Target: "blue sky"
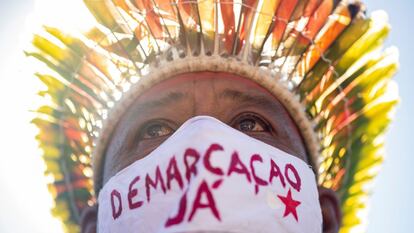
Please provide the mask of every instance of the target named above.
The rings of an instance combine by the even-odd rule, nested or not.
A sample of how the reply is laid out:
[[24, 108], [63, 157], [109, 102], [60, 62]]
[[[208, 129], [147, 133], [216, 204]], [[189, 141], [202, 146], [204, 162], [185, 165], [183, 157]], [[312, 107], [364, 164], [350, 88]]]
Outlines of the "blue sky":
[[[22, 57], [21, 50], [27, 39], [22, 33], [30, 20], [30, 14], [35, 6], [34, 0], [0, 0], [0, 106], [8, 111], [0, 110], [0, 128], [2, 132], [0, 136], [0, 148], [4, 148], [0, 154], [0, 232], [8, 233], [15, 232], [54, 232], [59, 230], [59, 224], [50, 217], [48, 210], [51, 204], [42, 176], [42, 165], [39, 158], [25, 151], [36, 150], [36, 143], [29, 143], [24, 147], [20, 146], [22, 141], [30, 141], [36, 129], [28, 128], [22, 124], [32, 116], [27, 111], [26, 106], [30, 106], [31, 100], [21, 96], [14, 96], [14, 91], [10, 87], [17, 84], [23, 84], [15, 91], [27, 93], [33, 92], [31, 81], [27, 79], [32, 77], [18, 67]], [[409, 147], [414, 143], [413, 137], [414, 125], [412, 121], [414, 114], [414, 104], [413, 77], [409, 76], [414, 65], [413, 58], [414, 50], [412, 18], [414, 13], [414, 2], [409, 0], [390, 1], [386, 0], [365, 0], [369, 12], [379, 9], [387, 10], [392, 28], [392, 32], [386, 43], [387, 46], [396, 45], [400, 52], [400, 70], [395, 79], [399, 85], [400, 95], [402, 100], [397, 109], [396, 118], [387, 135], [387, 156], [382, 171], [377, 179], [370, 205], [368, 233], [409, 232], [414, 228], [414, 203], [412, 199], [414, 195], [414, 184], [411, 179], [414, 178], [414, 158]], [[29, 130], [28, 134], [18, 134], [22, 130]], [[33, 200], [30, 196], [40, 196]]]

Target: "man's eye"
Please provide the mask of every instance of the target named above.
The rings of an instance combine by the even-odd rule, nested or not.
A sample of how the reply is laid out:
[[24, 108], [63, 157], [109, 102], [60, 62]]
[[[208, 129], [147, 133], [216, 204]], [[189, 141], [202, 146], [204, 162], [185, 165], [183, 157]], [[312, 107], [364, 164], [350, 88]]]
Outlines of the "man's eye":
[[145, 127], [142, 133], [142, 139], [148, 139], [160, 137], [168, 135], [172, 133], [173, 131], [173, 129], [165, 124], [161, 123], [152, 123]]
[[252, 116], [243, 116], [237, 121], [234, 127], [240, 131], [243, 132], [261, 132], [268, 131], [269, 129], [269, 127], [265, 124], [263, 120], [259, 119], [258, 117]]

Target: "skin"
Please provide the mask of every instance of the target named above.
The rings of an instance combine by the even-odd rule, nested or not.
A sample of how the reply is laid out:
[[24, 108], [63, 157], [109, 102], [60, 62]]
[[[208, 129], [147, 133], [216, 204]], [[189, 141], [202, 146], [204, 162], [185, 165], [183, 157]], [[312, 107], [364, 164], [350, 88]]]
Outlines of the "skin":
[[[297, 127], [287, 111], [276, 97], [254, 82], [232, 74], [212, 72], [199, 72], [197, 73], [184, 74], [173, 77], [154, 86], [141, 95], [123, 116], [114, 131], [106, 151], [103, 178], [105, 183], [119, 171], [135, 161], [144, 157], [156, 148], [187, 120], [197, 115], [209, 115], [248, 135], [287, 152], [309, 163], [304, 143]], [[339, 202], [332, 190], [319, 187], [319, 193], [324, 223], [323, 232], [331, 233], [338, 232], [340, 224], [340, 211]], [[95, 232], [97, 207], [92, 207], [85, 211], [82, 218], [82, 232]]]

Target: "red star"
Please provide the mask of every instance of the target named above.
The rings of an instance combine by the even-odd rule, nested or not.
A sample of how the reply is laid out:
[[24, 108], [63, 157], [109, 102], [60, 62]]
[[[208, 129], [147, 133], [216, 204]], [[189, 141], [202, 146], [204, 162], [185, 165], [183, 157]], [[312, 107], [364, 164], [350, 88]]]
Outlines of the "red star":
[[289, 216], [287, 215], [292, 214], [296, 220], [297, 222], [298, 220], [298, 218], [296, 209], [301, 203], [302, 202], [292, 199], [291, 191], [289, 188], [289, 190], [286, 197], [279, 195], [277, 195], [280, 200], [285, 204], [285, 208], [284, 217]]

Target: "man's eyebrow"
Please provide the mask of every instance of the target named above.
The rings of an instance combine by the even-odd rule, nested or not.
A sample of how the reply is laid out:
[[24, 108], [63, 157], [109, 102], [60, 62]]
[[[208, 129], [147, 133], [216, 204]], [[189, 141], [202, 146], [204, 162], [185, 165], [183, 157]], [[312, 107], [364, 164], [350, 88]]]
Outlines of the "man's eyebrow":
[[242, 104], [253, 104], [259, 106], [260, 106], [266, 109], [278, 107], [278, 104], [275, 103], [275, 101], [269, 99], [267, 96], [263, 95], [254, 95], [246, 93], [231, 89], [225, 89], [219, 94], [219, 98], [226, 98], [234, 100], [239, 102]]
[[147, 110], [153, 108], [158, 107], [162, 108], [167, 106], [174, 102], [181, 101], [186, 98], [188, 94], [187, 93], [177, 92], [169, 92], [165, 94], [161, 94], [159, 98], [154, 100], [149, 101], [142, 104], [138, 107], [136, 112], [139, 112]]

